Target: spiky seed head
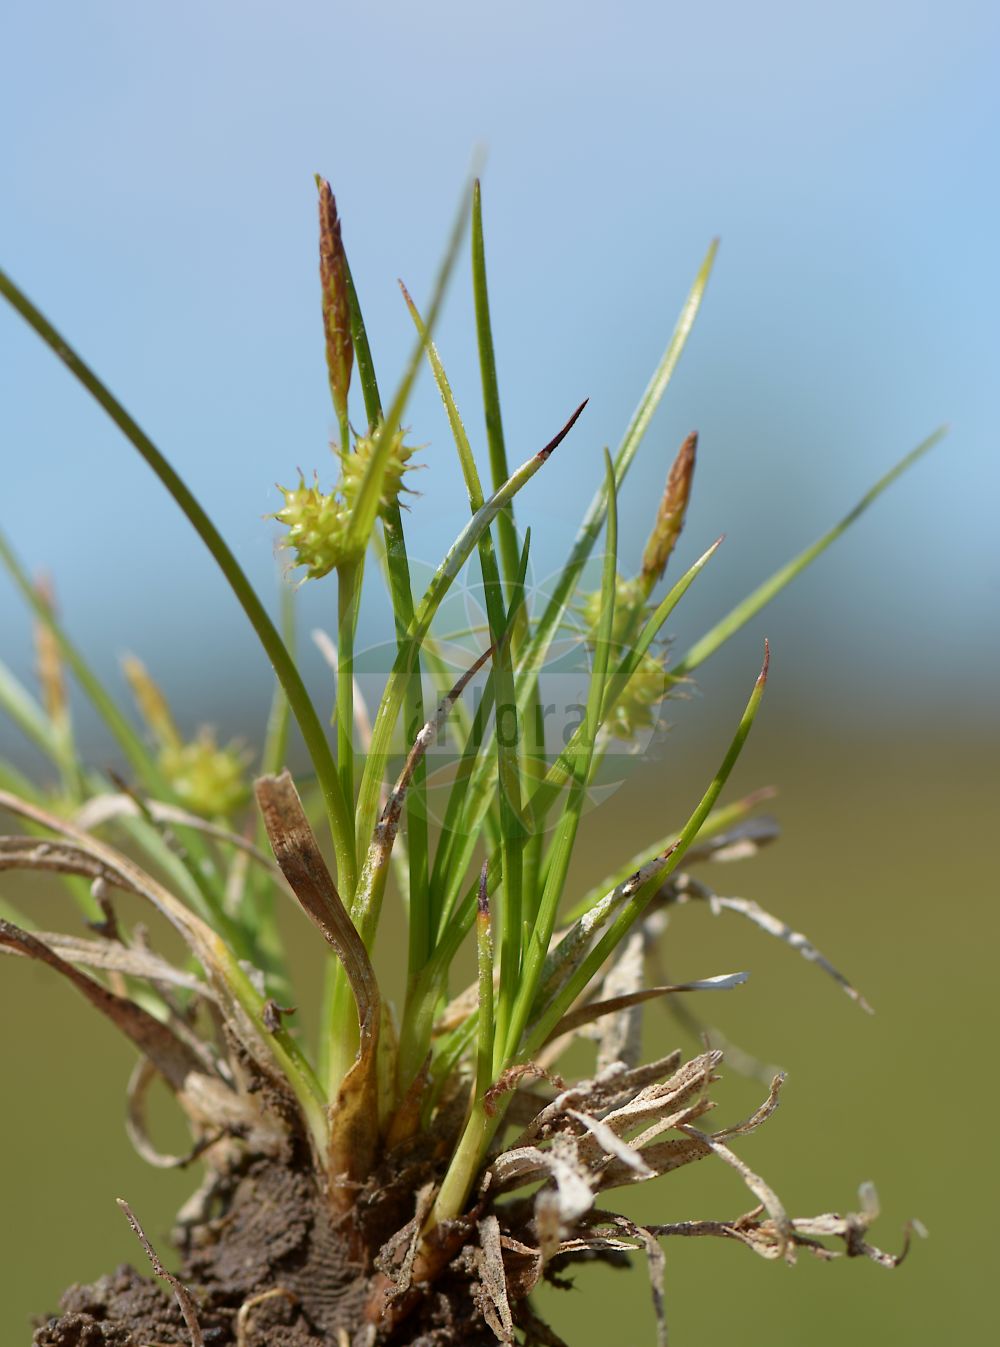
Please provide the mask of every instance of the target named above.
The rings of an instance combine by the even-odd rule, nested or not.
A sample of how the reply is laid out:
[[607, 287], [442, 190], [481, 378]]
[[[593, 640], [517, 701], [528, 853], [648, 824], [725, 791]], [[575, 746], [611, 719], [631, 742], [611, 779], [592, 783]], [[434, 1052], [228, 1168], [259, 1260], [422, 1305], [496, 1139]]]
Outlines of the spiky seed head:
[[647, 652], [640, 661], [608, 721], [608, 728], [619, 740], [631, 741], [641, 732], [653, 729], [657, 720], [656, 709], [668, 694], [671, 684], [671, 679], [660, 659]]
[[[384, 513], [397, 504], [400, 494], [407, 489], [403, 484], [405, 474], [414, 468], [409, 461], [415, 451], [415, 447], [404, 445], [405, 431], [401, 428], [391, 432], [389, 454], [383, 479], [379, 503], [380, 512]], [[353, 452], [342, 452], [340, 456], [342, 473], [341, 488], [347, 509], [352, 510], [358, 498], [359, 490], [380, 432], [376, 430], [369, 434], [356, 439]]]
[[326, 494], [320, 490], [318, 480], [309, 486], [301, 476], [298, 486], [290, 489], [279, 486], [285, 502], [284, 506], [270, 517], [287, 527], [288, 532], [282, 540], [282, 546], [293, 552], [295, 557], [294, 565], [307, 567], [307, 578], [318, 579], [346, 561], [347, 507], [337, 491]]
[[[642, 731], [653, 729], [656, 722], [656, 708], [669, 692], [671, 680], [659, 657], [647, 652], [640, 660], [608, 721], [608, 729], [620, 740], [631, 741]], [[621, 658], [636, 640], [646, 615], [648, 592], [643, 575], [627, 579], [619, 574], [616, 578], [615, 612], [612, 627], [613, 658]], [[582, 608], [588, 643], [595, 643], [601, 615], [601, 593], [597, 591], [584, 597]]]
[[249, 793], [245, 772], [245, 756], [236, 744], [219, 747], [210, 728], [202, 728], [193, 741], [164, 747], [160, 755], [160, 766], [181, 801], [192, 812], [209, 817], [229, 816], [247, 801]]

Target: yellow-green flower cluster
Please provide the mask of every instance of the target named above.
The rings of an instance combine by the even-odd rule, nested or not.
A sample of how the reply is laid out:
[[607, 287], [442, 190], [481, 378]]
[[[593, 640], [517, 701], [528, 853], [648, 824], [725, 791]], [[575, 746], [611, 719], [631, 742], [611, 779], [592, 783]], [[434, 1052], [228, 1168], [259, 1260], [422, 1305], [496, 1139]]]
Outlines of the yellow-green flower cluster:
[[[653, 729], [657, 719], [656, 709], [668, 694], [671, 681], [660, 658], [648, 652], [643, 655], [607, 721], [607, 728], [618, 738], [625, 741], [633, 740], [640, 732]], [[615, 611], [612, 626], [612, 668], [627, 653], [639, 634], [646, 616], [647, 596], [641, 577], [627, 579], [619, 575], [616, 579]], [[597, 591], [586, 596], [581, 606], [589, 643], [595, 643], [602, 610], [602, 595]]]
[[[413, 469], [409, 462], [415, 450], [403, 443], [404, 431], [400, 429], [392, 434], [389, 455], [383, 479], [380, 500], [380, 510], [384, 512], [391, 509], [398, 501], [400, 494], [407, 489], [403, 483], [405, 473]], [[340, 454], [342, 475], [341, 488], [347, 508], [353, 508], [375, 446], [376, 436], [372, 434], [355, 439], [354, 453]]]
[[635, 739], [640, 732], [653, 729], [657, 723], [658, 715], [657, 709], [668, 694], [671, 681], [660, 659], [647, 652], [641, 658], [607, 723], [609, 730], [619, 739], [626, 741]]
[[245, 755], [236, 743], [220, 748], [211, 729], [203, 727], [194, 740], [185, 743], [177, 727], [164, 694], [140, 660], [126, 655], [122, 667], [141, 714], [158, 747], [158, 766], [184, 806], [192, 812], [210, 817], [229, 816], [249, 799]]
[[[641, 626], [646, 597], [638, 578], [627, 579], [619, 574], [616, 579], [615, 609], [611, 635], [613, 652], [618, 652], [634, 638]], [[582, 608], [582, 614], [588, 634], [588, 639], [592, 644], [596, 639], [602, 611], [602, 596], [599, 590], [584, 597]]]
[[335, 491], [328, 494], [321, 492], [317, 481], [311, 486], [306, 485], [304, 478], [300, 478], [299, 485], [292, 490], [279, 486], [285, 500], [284, 506], [271, 517], [288, 527], [288, 533], [282, 540], [282, 546], [294, 552], [296, 566], [306, 566], [308, 578], [319, 579], [348, 559], [345, 543], [348, 514], [342, 497]]
[[160, 753], [160, 766], [182, 803], [194, 813], [210, 817], [229, 816], [245, 803], [249, 797], [245, 775], [245, 764], [243, 756], [235, 745], [219, 746], [211, 730], [204, 727], [193, 741], [164, 745]]
[[[289, 529], [281, 544], [295, 554], [294, 566], [305, 566], [307, 578], [318, 579], [346, 563], [358, 561], [363, 550], [350, 541], [348, 525], [375, 447], [377, 433], [356, 438], [353, 451], [339, 452], [341, 474], [332, 492], [322, 493], [317, 478], [310, 487], [301, 476], [297, 488], [278, 487], [285, 499], [285, 505], [272, 516]], [[379, 509], [383, 514], [394, 506], [405, 487], [402, 483], [414, 450], [403, 442], [404, 433], [401, 429], [392, 433], [379, 502]]]

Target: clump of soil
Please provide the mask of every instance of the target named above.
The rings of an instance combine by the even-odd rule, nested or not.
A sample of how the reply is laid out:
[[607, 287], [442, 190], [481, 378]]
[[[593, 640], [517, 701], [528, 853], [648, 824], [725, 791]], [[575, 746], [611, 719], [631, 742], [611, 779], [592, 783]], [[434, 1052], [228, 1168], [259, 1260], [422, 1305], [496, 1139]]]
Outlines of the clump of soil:
[[[309, 1169], [294, 1170], [270, 1158], [257, 1158], [237, 1175], [218, 1175], [197, 1197], [198, 1213], [175, 1230], [174, 1239], [180, 1258], [175, 1272], [194, 1300], [205, 1347], [351, 1347], [376, 1340], [374, 1326], [366, 1326], [365, 1313], [379, 1282], [363, 1249], [377, 1246], [402, 1225], [397, 1212], [403, 1184], [372, 1183], [359, 1197], [356, 1222], [334, 1221]], [[61, 1314], [36, 1328], [33, 1347], [191, 1347], [191, 1336], [174, 1293], [127, 1265], [89, 1286], [72, 1286], [61, 1299]], [[474, 1281], [459, 1272], [460, 1261], [413, 1301], [412, 1310], [383, 1343], [399, 1347], [497, 1347], [476, 1303]], [[406, 1184], [412, 1216], [414, 1174], [409, 1171]]]

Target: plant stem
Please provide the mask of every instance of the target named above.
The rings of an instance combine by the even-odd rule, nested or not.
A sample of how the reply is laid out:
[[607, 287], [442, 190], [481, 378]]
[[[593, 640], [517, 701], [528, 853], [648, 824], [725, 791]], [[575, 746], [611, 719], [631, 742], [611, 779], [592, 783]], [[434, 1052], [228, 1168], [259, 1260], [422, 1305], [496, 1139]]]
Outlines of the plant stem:
[[[337, 757], [343, 796], [350, 806], [354, 799], [354, 641], [361, 586], [362, 566], [358, 563], [349, 563], [338, 568], [338, 665], [336, 694], [337, 714]], [[353, 832], [353, 813], [349, 807], [351, 830], [350, 844], [356, 853], [357, 845]], [[343, 895], [349, 904], [354, 898], [353, 890], [346, 890]]]

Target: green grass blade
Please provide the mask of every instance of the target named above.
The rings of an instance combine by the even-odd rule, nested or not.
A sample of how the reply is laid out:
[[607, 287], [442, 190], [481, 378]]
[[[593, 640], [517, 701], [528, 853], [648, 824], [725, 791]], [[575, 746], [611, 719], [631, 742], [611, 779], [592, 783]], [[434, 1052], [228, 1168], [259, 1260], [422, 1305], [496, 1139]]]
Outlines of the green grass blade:
[[[522, 940], [522, 850], [528, 830], [522, 815], [519, 764], [519, 720], [515, 701], [512, 656], [500, 573], [490, 529], [484, 529], [478, 544], [491, 642], [495, 650], [494, 675], [498, 731], [496, 738], [503, 882], [503, 893], [500, 913], [502, 986], [515, 987], [518, 978]], [[405, 286], [400, 287], [426, 352], [452, 431], [473, 514], [483, 507], [484, 496], [473, 453], [440, 356]], [[498, 1037], [502, 1042], [512, 1002], [502, 992], [497, 1011]]]
[[[721, 537], [705, 551], [671, 589], [647, 620], [634, 645], [621, 660], [609, 681], [601, 717], [602, 725], [610, 717], [628, 685], [629, 680], [676, 606], [722, 543]], [[584, 727], [580, 726], [574, 732], [567, 747], [551, 765], [543, 782], [532, 797], [531, 806], [538, 818], [544, 818], [570, 775], [572, 755], [576, 750]]]
[[[721, 537], [698, 559], [671, 589], [648, 619], [633, 648], [622, 658], [608, 684], [601, 719], [603, 723], [613, 712], [642, 656], [646, 653], [672, 612], [700, 572], [721, 544]], [[539, 836], [543, 821], [570, 776], [573, 756], [578, 750], [586, 726], [581, 724], [574, 732], [569, 743], [547, 770], [545, 777], [532, 794], [528, 802]], [[478, 831], [490, 798], [487, 781], [481, 765], [464, 796], [464, 816], [462, 826], [468, 832]], [[522, 692], [526, 691], [526, 684], [522, 683]]]
[[[321, 784], [337, 856], [339, 880], [346, 891], [353, 892], [357, 873], [349, 816], [336, 767], [325, 733], [297, 668], [261, 602], [235, 558], [199, 502], [159, 450], [110, 391], [4, 272], [0, 272], [0, 292], [82, 384], [137, 450], [174, 499], [218, 565], [247, 616], [286, 693]], [[108, 721], [123, 722], [117, 710], [104, 707], [102, 713]], [[64, 655], [80, 676], [67, 648]], [[134, 732], [127, 732], [126, 737], [135, 740]]]
[[[506, 617], [506, 633], [467, 734], [462, 756], [457, 766], [449, 795], [436, 853], [431, 888], [435, 901], [435, 929], [439, 937], [445, 924], [450, 921], [453, 907], [459, 896], [475, 848], [483, 832], [490, 852], [501, 847], [501, 826], [491, 798], [478, 818], [475, 830], [466, 829], [464, 821], [468, 783], [488, 742], [487, 725], [496, 703], [497, 668], [501, 659], [506, 667], [509, 659], [509, 646], [526, 597], [525, 582], [530, 551], [531, 529], [526, 534], [514, 582], [512, 603]], [[510, 821], [511, 835], [520, 837], [529, 823], [523, 816], [518, 792], [516, 818]], [[511, 759], [502, 770], [512, 770], [517, 766]]]
[[478, 1012], [476, 1094], [481, 1101], [492, 1082], [492, 1069], [495, 1027], [494, 1022], [494, 956], [491, 932], [491, 916], [487, 885], [487, 863], [484, 862], [480, 877], [477, 911]]
[[[374, 445], [349, 524], [345, 542], [346, 551], [360, 554], [366, 547], [377, 517], [385, 473], [389, 460], [394, 432], [402, 416], [419, 369], [425, 346], [425, 337], [420, 337], [410, 356], [401, 381], [385, 416], [376, 432]], [[436, 281], [428, 313], [427, 332], [433, 331], [463, 238], [468, 210], [466, 193], [463, 199]]]
[[369, 428], [373, 429], [382, 419], [382, 404], [370, 346], [360, 304], [348, 259], [345, 254], [344, 260], [345, 278], [350, 311], [351, 336]]
[[765, 641], [765, 655], [763, 665], [734, 737], [713, 779], [682, 830], [676, 845], [663, 866], [630, 899], [597, 943], [579, 963], [554, 996], [530, 1025], [519, 1056], [527, 1059], [545, 1043], [552, 1031], [627, 933], [667, 877], [678, 865], [706, 822], [744, 747], [763, 697], [769, 666], [769, 649]]
[[494, 493], [469, 521], [452, 544], [438, 568], [417, 610], [410, 630], [396, 657], [375, 720], [371, 747], [363, 774], [359, 793], [357, 833], [358, 837], [369, 837], [373, 828], [382, 774], [389, 755], [391, 739], [399, 713], [407, 680], [412, 672], [421, 644], [442, 601], [496, 515], [540, 469], [572, 427], [586, 404], [581, 404], [561, 431], [541, 450], [517, 469], [500, 489]]
[[[554, 847], [556, 859], [550, 869], [534, 926], [529, 937], [516, 986], [505, 986], [505, 971], [502, 964], [493, 1053], [493, 1077], [501, 1074], [521, 1040], [542, 971], [588, 786], [606, 680], [613, 625], [617, 568], [617, 516], [614, 471], [610, 456], [606, 454], [607, 510], [607, 543], [602, 582], [602, 615], [596, 644], [587, 708], [588, 734], [574, 764], [574, 781]], [[489, 1116], [478, 1080], [476, 1099], [437, 1196], [429, 1224], [452, 1218], [464, 1205], [486, 1149], [503, 1115], [502, 1106]], [[489, 893], [490, 868], [487, 863], [480, 878], [478, 906]], [[511, 1003], [509, 1023], [500, 1018], [506, 993]]]
[[[354, 799], [354, 642], [363, 578], [363, 566], [352, 561], [339, 566], [337, 573], [338, 591], [338, 671], [336, 683], [336, 707], [337, 762], [340, 775], [342, 794], [348, 806], [348, 821], [353, 827], [353, 816], [350, 806]], [[357, 839], [352, 835], [349, 840], [353, 851], [357, 852]]]
[[[382, 517], [384, 547], [383, 564], [395, 618], [397, 649], [403, 645], [414, 618], [412, 587], [401, 509], [395, 500]], [[421, 763], [416, 771], [407, 803], [407, 838], [409, 907], [419, 913], [422, 899], [429, 887], [429, 849], [426, 783], [426, 764]], [[362, 310], [346, 255], [344, 262], [351, 326], [351, 334], [369, 428], [382, 421], [382, 404]], [[414, 732], [426, 719], [422, 687], [421, 666], [429, 651], [418, 651], [405, 691], [403, 709], [406, 728]], [[442, 696], [449, 685], [447, 673], [442, 667], [436, 680], [439, 692]], [[460, 718], [465, 708], [460, 706], [458, 712]]]
[[[473, 190], [472, 213], [472, 273], [478, 347], [488, 448], [493, 488], [497, 489], [509, 476], [503, 428], [488, 294], [482, 214], [481, 184], [477, 178]], [[512, 586], [517, 572], [519, 548], [512, 506], [500, 512], [497, 521], [498, 547], [505, 580], [508, 587]]]
[[[248, 870], [245, 892], [250, 902], [257, 938], [266, 967], [273, 977], [282, 976], [285, 965], [284, 948], [276, 917], [277, 888], [269, 876], [254, 866]], [[275, 680], [259, 764], [258, 776], [278, 776], [287, 764], [290, 712], [288, 700], [280, 681]], [[282, 638], [294, 661], [296, 646], [296, 588], [283, 584], [280, 589], [280, 614]], [[266, 831], [258, 812], [256, 824], [256, 845], [260, 851], [267, 847]]]
[[[574, 922], [593, 908], [604, 897], [642, 867], [652, 862], [656, 856], [668, 850], [679, 842], [680, 832], [674, 831], [639, 851], [626, 862], [594, 885], [566, 915], [567, 922]], [[769, 798], [769, 793], [759, 791], [731, 804], [712, 811], [706, 819], [699, 833], [699, 839], [706, 839], [724, 832], [734, 825], [744, 820], [763, 798]]]
[[[284, 766], [287, 754], [290, 719], [290, 709], [287, 696], [280, 682], [276, 680], [269, 711], [259, 765], [259, 775], [278, 775]], [[293, 586], [282, 585], [280, 591], [282, 640], [294, 660], [296, 639], [295, 600], [296, 590]], [[266, 836], [262, 821], [258, 824], [258, 837], [262, 842]]]
[[513, 1014], [502, 1046], [503, 1058], [494, 1061], [499, 1073], [516, 1054], [536, 995], [551, 940], [575, 842], [592, 777], [596, 744], [604, 701], [614, 625], [617, 571], [618, 528], [614, 470], [610, 456], [606, 452], [607, 532], [601, 591], [601, 617], [596, 640], [583, 735], [571, 760], [573, 783], [553, 844], [537, 918], [525, 951], [524, 966], [516, 990]]
[[[709, 248], [682, 309], [667, 347], [634, 413], [615, 457], [615, 484], [619, 491], [655, 412], [669, 384], [692, 329], [703, 299], [716, 256], [718, 243], [714, 240]], [[550, 644], [562, 620], [578, 579], [598, 537], [607, 505], [607, 489], [602, 486], [596, 494], [584, 518], [568, 558], [525, 652], [519, 681], [523, 686], [521, 705], [525, 704], [530, 688], [536, 683]]]
[[95, 675], [76, 646], [72, 643], [61, 624], [39, 594], [4, 536], [0, 533], [0, 559], [38, 620], [46, 626], [57, 643], [62, 656], [86, 695], [111, 732], [126, 758], [144, 785], [156, 793], [169, 797], [172, 791], [143, 740]]
[[[422, 1065], [430, 1046], [433, 1017], [453, 960], [465, 938], [484, 893], [487, 901], [497, 885], [500, 868], [498, 861], [489, 866], [456, 915], [453, 911], [480, 839], [478, 831], [474, 834], [455, 829], [460, 815], [463, 784], [483, 747], [486, 725], [494, 704], [495, 657], [450, 794], [439, 852], [435, 859], [435, 874], [440, 876], [438, 883], [432, 878], [432, 896], [436, 899], [433, 954], [421, 968], [411, 965], [400, 1038], [400, 1076], [404, 1083], [409, 1081]], [[518, 607], [525, 599], [524, 581], [527, 571], [531, 534], [528, 529], [519, 563], [512, 606], [507, 615], [507, 634], [513, 632], [518, 616]], [[501, 839], [487, 826], [488, 847], [498, 858], [501, 854]], [[439, 866], [441, 846], [447, 847], [445, 862]], [[440, 885], [447, 886], [442, 894]]]
[[57, 730], [38, 702], [4, 663], [0, 660], [0, 707], [11, 719], [28, 739], [58, 766], [62, 766], [62, 744]]
[[[430, 884], [435, 903], [435, 929], [439, 935], [451, 917], [451, 909], [456, 897], [456, 888], [461, 889], [475, 843], [467, 846], [468, 835], [463, 824], [465, 799], [470, 781], [489, 740], [488, 725], [495, 703], [495, 670], [491, 669], [465, 738], [462, 754], [455, 768], [436, 849]], [[499, 847], [499, 827], [494, 813], [484, 808], [481, 824], [487, 834], [491, 850]]]
[[773, 574], [691, 647], [673, 671], [673, 676], [679, 679], [690, 673], [712, 655], [749, 620], [761, 610], [847, 530], [870, 505], [902, 474], [941, 440], [946, 433], [948, 427], [940, 427], [912, 450], [879, 479], [845, 516], [824, 535]]

